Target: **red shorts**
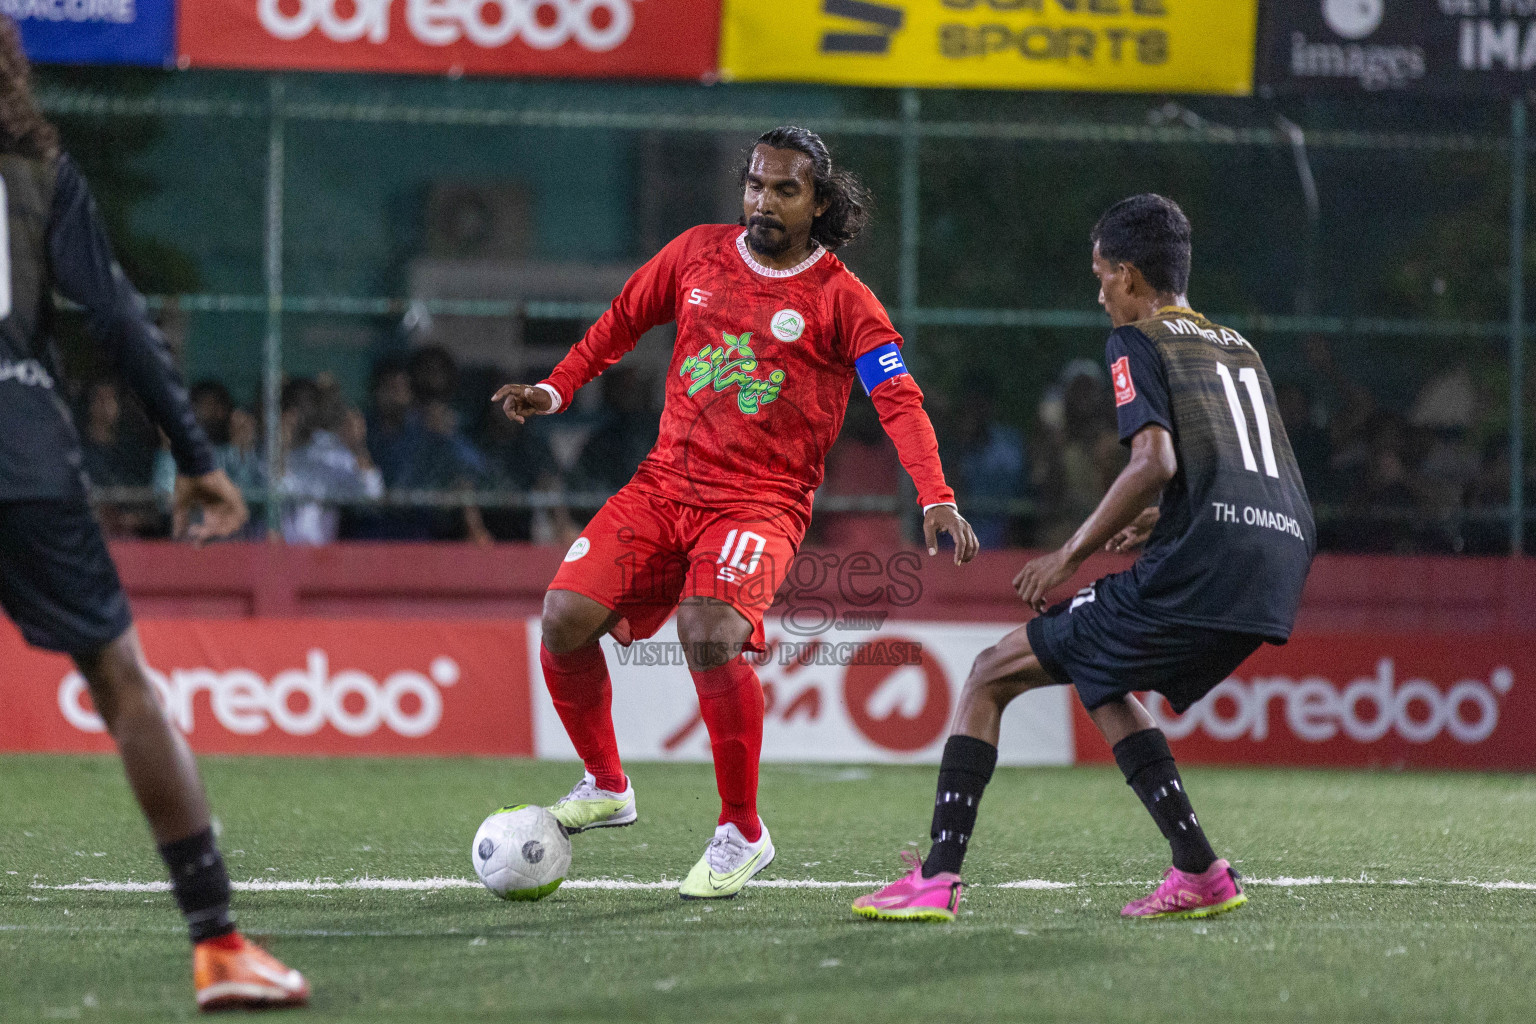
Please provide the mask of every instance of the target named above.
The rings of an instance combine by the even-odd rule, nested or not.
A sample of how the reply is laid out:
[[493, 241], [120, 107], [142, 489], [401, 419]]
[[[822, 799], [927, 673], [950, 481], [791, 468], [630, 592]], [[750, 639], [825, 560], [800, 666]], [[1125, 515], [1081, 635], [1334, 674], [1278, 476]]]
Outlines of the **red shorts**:
[[757, 510], [741, 508], [702, 508], [627, 486], [606, 502], [567, 553], [548, 589], [579, 593], [624, 616], [630, 638], [642, 639], [654, 635], [684, 597], [709, 597], [730, 604], [753, 625], [751, 647], [761, 650], [764, 638], [762, 620], [786, 576], [805, 532], [803, 522], [791, 514], [768, 516]]

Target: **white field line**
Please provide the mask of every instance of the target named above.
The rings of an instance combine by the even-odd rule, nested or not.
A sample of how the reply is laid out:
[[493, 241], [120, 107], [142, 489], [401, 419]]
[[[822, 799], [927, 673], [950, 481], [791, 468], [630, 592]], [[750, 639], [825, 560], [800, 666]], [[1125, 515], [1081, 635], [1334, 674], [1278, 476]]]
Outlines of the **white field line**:
[[[303, 880], [255, 880], [233, 883], [234, 890], [248, 892], [405, 891], [433, 891], [481, 888], [479, 881], [453, 877], [415, 878], [365, 878], [340, 881], [329, 879]], [[1251, 877], [1243, 879], [1249, 885], [1283, 888], [1323, 886], [1390, 886], [1413, 887], [1459, 886], [1491, 890], [1536, 891], [1536, 883], [1509, 880], [1485, 881], [1466, 879], [1389, 879], [1279, 876], [1271, 878]], [[34, 890], [134, 893], [166, 892], [171, 888], [166, 881], [124, 882], [88, 880], [60, 885], [32, 884]], [[831, 881], [807, 879], [768, 879], [749, 882], [749, 887], [771, 889], [825, 889], [872, 888], [883, 883], [876, 879]], [[1107, 886], [1148, 886], [1155, 883], [1149, 880], [1130, 880], [1109, 882], [1074, 882], [1026, 879], [982, 886], [986, 888], [1037, 890], [1057, 890]], [[625, 879], [574, 879], [565, 881], [562, 888], [600, 890], [668, 890], [676, 888], [680, 881], [640, 881]]]

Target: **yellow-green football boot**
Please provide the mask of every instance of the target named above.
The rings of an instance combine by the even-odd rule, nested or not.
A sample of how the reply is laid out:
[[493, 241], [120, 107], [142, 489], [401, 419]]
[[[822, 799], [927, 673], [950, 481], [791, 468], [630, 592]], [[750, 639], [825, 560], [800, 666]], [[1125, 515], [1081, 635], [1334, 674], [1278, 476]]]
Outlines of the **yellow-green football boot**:
[[626, 777], [626, 788], [622, 793], [600, 789], [591, 773], [584, 773], [584, 777], [568, 794], [548, 809], [569, 835], [596, 828], [628, 826], [638, 818], [633, 783]]
[[776, 855], [767, 828], [758, 819], [762, 834], [757, 842], [749, 843], [734, 824], [728, 823], [718, 827], [705, 852], [680, 886], [680, 896], [684, 899], [705, 899], [730, 898], [737, 894], [749, 880], [768, 866]]

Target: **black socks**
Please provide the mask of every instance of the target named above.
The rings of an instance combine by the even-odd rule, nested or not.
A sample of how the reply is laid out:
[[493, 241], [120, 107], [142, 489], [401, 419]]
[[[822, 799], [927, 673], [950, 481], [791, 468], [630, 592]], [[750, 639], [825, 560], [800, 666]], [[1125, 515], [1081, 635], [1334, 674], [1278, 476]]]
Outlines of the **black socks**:
[[215, 845], [212, 828], [191, 836], [159, 846], [159, 851], [169, 870], [173, 891], [178, 905], [188, 924], [191, 940], [195, 943], [228, 934], [236, 929], [230, 915], [231, 886], [222, 858]]
[[1164, 735], [1160, 729], [1150, 728], [1132, 734], [1113, 746], [1113, 754], [1128, 783], [1151, 815], [1171, 847], [1173, 866], [1184, 872], [1200, 873], [1208, 869], [1217, 858], [1195, 816]]
[[977, 816], [980, 798], [994, 771], [998, 754], [996, 747], [982, 740], [962, 735], [951, 735], [946, 743], [940, 767], [931, 832], [933, 844], [922, 868], [923, 877], [930, 878], [941, 872], [959, 872]]

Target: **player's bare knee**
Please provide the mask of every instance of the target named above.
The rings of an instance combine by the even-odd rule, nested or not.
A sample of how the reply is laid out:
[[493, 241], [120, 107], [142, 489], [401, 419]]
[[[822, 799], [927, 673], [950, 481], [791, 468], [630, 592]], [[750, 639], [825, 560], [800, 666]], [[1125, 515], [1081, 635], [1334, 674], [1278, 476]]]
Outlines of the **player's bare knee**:
[[722, 666], [738, 654], [748, 637], [742, 634], [745, 624], [731, 606], [713, 602], [680, 604], [677, 615], [677, 630], [689, 668], [694, 671], [708, 671]]
[[603, 623], [591, 609], [595, 602], [568, 591], [550, 590], [545, 593], [541, 618], [542, 643], [553, 655], [567, 654], [587, 645], [596, 636], [601, 634]]

